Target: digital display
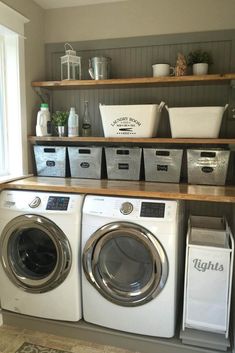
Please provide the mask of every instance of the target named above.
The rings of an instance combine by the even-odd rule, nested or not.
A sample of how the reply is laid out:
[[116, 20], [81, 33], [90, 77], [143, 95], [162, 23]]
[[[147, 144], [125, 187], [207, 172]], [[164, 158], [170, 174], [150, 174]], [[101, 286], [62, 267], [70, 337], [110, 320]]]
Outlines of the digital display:
[[59, 196], [60, 197], [54, 196], [49, 196], [46, 208], [46, 210], [54, 210], [65, 211], [68, 209], [69, 199], [71, 198], [67, 197], [63, 197]]
[[164, 218], [165, 210], [165, 205], [164, 203], [148, 202], [142, 202], [141, 204], [141, 208], [140, 217], [147, 217], [160, 218]]

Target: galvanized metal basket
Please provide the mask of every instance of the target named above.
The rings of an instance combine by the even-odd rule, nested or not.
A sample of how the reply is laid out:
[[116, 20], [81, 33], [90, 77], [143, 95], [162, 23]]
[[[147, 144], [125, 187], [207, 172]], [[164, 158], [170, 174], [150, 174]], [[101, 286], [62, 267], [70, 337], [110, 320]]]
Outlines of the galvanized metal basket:
[[66, 175], [66, 147], [56, 146], [41, 146], [35, 145], [34, 148], [34, 153], [36, 165], [37, 175], [40, 176], [46, 176], [65, 177]]
[[142, 149], [138, 147], [130, 148], [122, 147], [124, 148], [119, 148], [105, 147], [105, 153], [107, 168], [107, 173], [108, 179], [134, 180], [140, 180], [140, 169], [141, 161]]
[[169, 182], [178, 183], [180, 180], [181, 166], [182, 162], [183, 150], [177, 149], [163, 149], [147, 148], [143, 148], [144, 159], [145, 179], [146, 181]]
[[225, 184], [226, 180], [228, 166], [230, 154], [230, 150], [225, 150], [213, 149], [215, 150], [207, 149], [204, 150], [198, 149], [193, 150], [189, 149], [187, 151], [187, 163], [188, 179], [188, 183], [193, 184], [223, 185]]
[[99, 179], [101, 178], [102, 158], [102, 147], [68, 147], [69, 162], [70, 164], [71, 177], [78, 178], [84, 178]]

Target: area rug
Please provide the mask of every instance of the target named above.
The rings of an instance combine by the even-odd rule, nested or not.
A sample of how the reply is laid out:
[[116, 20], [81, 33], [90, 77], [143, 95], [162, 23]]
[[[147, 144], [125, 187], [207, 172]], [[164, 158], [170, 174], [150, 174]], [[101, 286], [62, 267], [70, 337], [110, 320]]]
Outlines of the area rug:
[[63, 350], [59, 350], [43, 346], [39, 345], [32, 344], [27, 342], [25, 342], [21, 345], [20, 349], [19, 347], [15, 353], [70, 353]]

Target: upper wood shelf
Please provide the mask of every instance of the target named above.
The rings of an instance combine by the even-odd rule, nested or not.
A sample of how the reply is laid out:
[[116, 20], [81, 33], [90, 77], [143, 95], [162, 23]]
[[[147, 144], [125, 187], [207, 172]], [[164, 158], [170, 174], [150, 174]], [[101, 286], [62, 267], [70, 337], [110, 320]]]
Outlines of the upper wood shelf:
[[65, 143], [122, 143], [145, 144], [202, 144], [222, 144], [224, 145], [235, 144], [235, 139], [229, 138], [204, 139], [200, 138], [196, 138], [192, 139], [188, 138], [118, 138], [92, 137], [50, 137], [44, 136], [46, 137], [29, 136], [28, 139], [30, 143], [34, 144], [38, 142], [42, 142]]
[[52, 89], [71, 89], [87, 87], [100, 87], [123, 86], [146, 85], [154, 85], [175, 84], [184, 85], [196, 83], [199, 84], [220, 83], [220, 84], [225, 83], [225, 84], [232, 80], [235, 80], [235, 73], [229, 73], [227, 74], [222, 74], [198, 75], [179, 76], [157, 77], [151, 77], [129, 78], [116, 79], [98, 80], [74, 80], [52, 81], [44, 81], [32, 82], [32, 87], [38, 87]]

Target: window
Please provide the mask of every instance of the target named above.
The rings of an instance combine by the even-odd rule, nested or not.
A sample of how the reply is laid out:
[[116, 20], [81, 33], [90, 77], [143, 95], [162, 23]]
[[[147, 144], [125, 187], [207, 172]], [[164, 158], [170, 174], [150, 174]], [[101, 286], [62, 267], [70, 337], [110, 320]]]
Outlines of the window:
[[27, 147], [25, 88], [24, 50], [24, 42], [23, 31], [26, 20], [24, 17], [4, 4], [0, 0], [0, 177], [7, 176], [11, 177], [23, 175], [27, 172]]

